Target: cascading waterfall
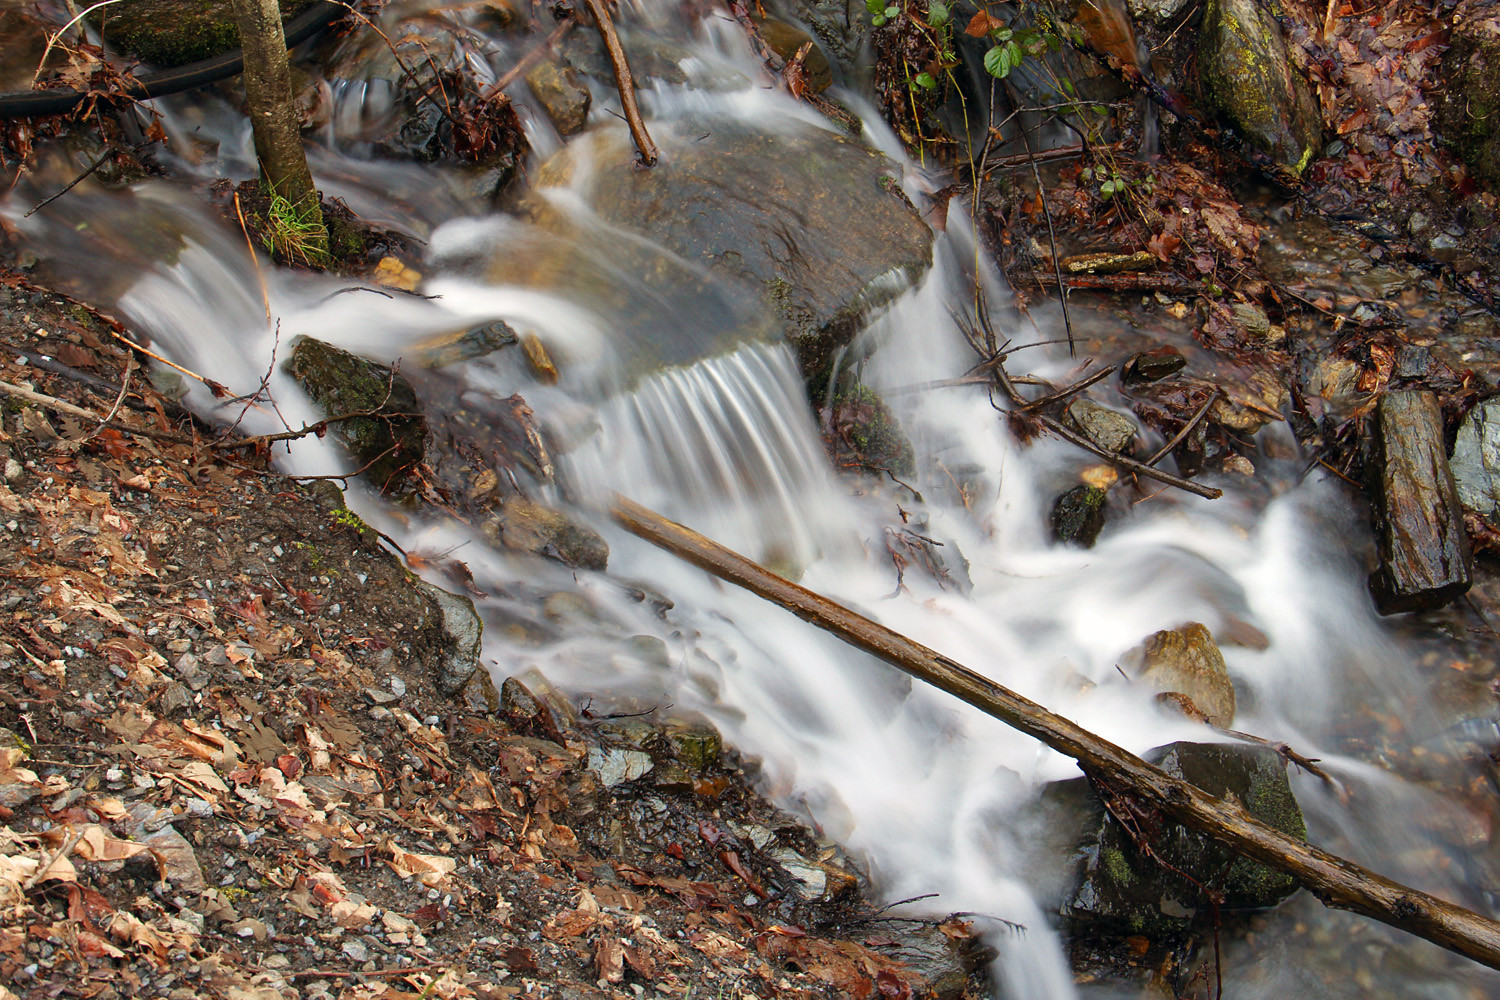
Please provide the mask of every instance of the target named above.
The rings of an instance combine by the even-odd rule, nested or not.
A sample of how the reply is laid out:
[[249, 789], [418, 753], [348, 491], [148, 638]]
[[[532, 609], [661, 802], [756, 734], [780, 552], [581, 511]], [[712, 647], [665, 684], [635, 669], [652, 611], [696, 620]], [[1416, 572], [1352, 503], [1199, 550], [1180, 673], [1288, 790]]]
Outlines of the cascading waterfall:
[[[75, 222], [107, 201], [118, 218], [149, 226], [158, 211], [178, 220], [173, 253], [131, 264], [118, 304], [173, 359], [248, 394], [265, 376], [279, 409], [231, 413], [253, 432], [316, 416], [271, 357], [300, 333], [392, 360], [432, 335], [499, 318], [542, 337], [565, 363], [562, 382], [545, 386], [523, 364], [490, 359], [465, 374], [468, 391], [523, 395], [562, 442], [568, 489], [596, 509], [617, 489], [717, 538], [801, 575], [801, 583], [847, 603], [1137, 752], [1176, 739], [1203, 740], [1202, 728], [1164, 717], [1114, 666], [1122, 653], [1154, 630], [1197, 620], [1214, 629], [1244, 621], [1266, 635], [1265, 649], [1225, 649], [1245, 697], [1238, 728], [1294, 743], [1342, 782], [1350, 803], [1311, 778], [1294, 778], [1314, 838], [1388, 874], [1472, 902], [1465, 876], [1479, 861], [1430, 851], [1431, 837], [1401, 819], [1431, 806], [1432, 794], [1340, 753], [1339, 711], [1358, 701], [1403, 704], [1409, 655], [1372, 613], [1356, 548], [1363, 529], [1338, 490], [1272, 449], [1256, 467], [1271, 499], [1251, 502], [1232, 486], [1218, 502], [1168, 492], [1141, 503], [1089, 552], [1050, 545], [1043, 516], [1054, 486], [1088, 463], [1056, 441], [1018, 446], [982, 387], [921, 388], [922, 383], [960, 374], [972, 360], [947, 307], [973, 302], [976, 281], [997, 304], [1004, 292], [955, 205], [931, 274], [871, 324], [862, 376], [890, 399], [916, 444], [920, 505], [895, 485], [849, 495], [832, 475], [786, 348], [750, 343], [690, 365], [639, 375], [610, 338], [622, 321], [607, 295], [496, 278], [456, 265], [429, 280], [433, 301], [341, 293], [349, 283], [272, 274], [263, 277], [274, 323], [266, 324], [261, 282], [237, 236], [181, 205], [153, 181], [125, 196], [81, 191], [34, 220], [21, 220], [15, 198], [1, 209], [40, 246], [66, 261]], [[451, 523], [411, 526], [386, 515], [369, 495], [354, 498], [363, 515], [416, 550], [461, 549], [479, 587], [526, 579], [529, 593], [573, 590], [598, 611], [537, 646], [489, 630], [484, 659], [515, 673], [534, 668], [569, 692], [661, 697], [711, 717], [740, 751], [763, 760], [767, 791], [863, 856], [889, 899], [938, 892], [928, 910], [969, 910], [1026, 926], [1024, 936], [995, 928], [998, 978], [1005, 996], [1051, 1000], [1076, 991], [1037, 894], [1049, 876], [1027, 869], [1029, 834], [1013, 823], [1042, 782], [1077, 775], [1072, 762], [733, 588], [706, 584], [704, 575], [599, 521], [612, 547], [611, 575], [589, 575], [512, 559]], [[1354, 923], [1297, 898], [1261, 937], [1275, 946], [1234, 945], [1224, 959], [1233, 997], [1374, 996], [1324, 952], [1328, 935], [1353, 933]], [[659, 86], [645, 100], [658, 119], [689, 112], [812, 122], [811, 111], [752, 83], [760, 74], [738, 34], [710, 18], [690, 69], [744, 87], [715, 91]], [[550, 252], [545, 237], [510, 218], [453, 218], [460, 200], [427, 196], [401, 209], [397, 224], [434, 233], [434, 263], [464, 259], [474, 247]], [[1383, 996], [1461, 997], [1496, 981], [1424, 946], [1362, 927], [1369, 946], [1406, 950], [1405, 977], [1383, 970]], [[919, 511], [956, 566], [961, 553], [971, 585], [961, 589], [911, 572], [899, 587], [884, 541], [900, 524], [898, 504]], [[412, 170], [320, 154], [319, 183], [338, 172], [360, 211], [380, 212], [370, 180]], [[300, 441], [286, 461], [295, 471], [324, 473], [348, 466], [328, 442]], [[667, 623], [633, 602], [615, 578], [642, 581], [677, 603]], [[537, 603], [513, 596], [489, 602], [487, 618], [541, 620]], [[1067, 367], [1063, 353], [1038, 347], [1024, 361], [1042, 374]], [[871, 144], [899, 156], [898, 143], [868, 116]], [[652, 322], [684, 324], [679, 304], [663, 300]], [[656, 637], [666, 656], [642, 654], [638, 636]], [[1046, 339], [1045, 330], [1011, 329], [1017, 341]], [[609, 276], [599, 273], [629, 295], [630, 272]], [[663, 249], [649, 259], [692, 270]], [[198, 388], [191, 399], [209, 413], [216, 404]], [[654, 8], [643, 12], [660, 30], [670, 20]], [[335, 132], [360, 109], [334, 114]]]

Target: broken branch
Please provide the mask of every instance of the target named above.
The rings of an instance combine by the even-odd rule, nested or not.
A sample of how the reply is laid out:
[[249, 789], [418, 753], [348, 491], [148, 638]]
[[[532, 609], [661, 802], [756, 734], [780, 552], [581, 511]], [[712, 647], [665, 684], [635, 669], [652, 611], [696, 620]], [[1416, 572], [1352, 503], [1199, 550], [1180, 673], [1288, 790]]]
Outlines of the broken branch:
[[658, 157], [657, 150], [649, 135], [641, 118], [635, 99], [633, 78], [624, 51], [603, 0], [583, 0], [594, 18], [611, 63], [625, 118], [638, 152], [638, 159], [641, 166], [650, 167], [656, 163]]
[[1399, 883], [1257, 821], [1239, 803], [1216, 798], [951, 659], [806, 588], [782, 578], [737, 553], [618, 494], [611, 505], [611, 515], [626, 530], [730, 583], [740, 586], [857, 647], [950, 694], [1078, 762], [1085, 773], [1100, 776], [1187, 827], [1205, 833], [1250, 858], [1291, 875], [1328, 906], [1361, 914], [1425, 939], [1492, 968], [1500, 968], [1500, 922]]

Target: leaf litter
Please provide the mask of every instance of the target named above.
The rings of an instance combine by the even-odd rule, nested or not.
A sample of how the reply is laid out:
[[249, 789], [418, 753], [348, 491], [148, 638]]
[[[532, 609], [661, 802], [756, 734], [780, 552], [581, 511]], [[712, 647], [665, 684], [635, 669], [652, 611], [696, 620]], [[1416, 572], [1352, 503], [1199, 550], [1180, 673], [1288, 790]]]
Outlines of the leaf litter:
[[[480, 690], [455, 700], [437, 695], [432, 671], [443, 644], [440, 614], [373, 534], [352, 529], [313, 490], [185, 444], [120, 432], [90, 436], [84, 422], [35, 407], [8, 407], [0, 417], [0, 542], [6, 586], [0, 609], [0, 908], [0, 978], [17, 996], [290, 998], [515, 997], [684, 997], [697, 990], [769, 997], [932, 997], [929, 975], [888, 955], [889, 941], [860, 938], [863, 876], [844, 858], [837, 897], [805, 899], [782, 864], [738, 832], [753, 828], [804, 857], [822, 857], [813, 834], [750, 791], [754, 769], [728, 755], [686, 788], [653, 788], [647, 779], [606, 789], [585, 765], [598, 736], [572, 706], [555, 699], [544, 719], [507, 716]], [[24, 354], [67, 346], [98, 375], [118, 381], [124, 354], [104, 338], [73, 333], [78, 307], [41, 291], [0, 283], [0, 336]], [[85, 406], [108, 406], [82, 386], [0, 356], [0, 378]], [[143, 405], [123, 418], [146, 430], [169, 430], [153, 390], [135, 379], [130, 399]], [[656, 816], [655, 838], [622, 832], [621, 818], [646, 809]], [[969, 990], [985, 994], [982, 953], [971, 948]]]

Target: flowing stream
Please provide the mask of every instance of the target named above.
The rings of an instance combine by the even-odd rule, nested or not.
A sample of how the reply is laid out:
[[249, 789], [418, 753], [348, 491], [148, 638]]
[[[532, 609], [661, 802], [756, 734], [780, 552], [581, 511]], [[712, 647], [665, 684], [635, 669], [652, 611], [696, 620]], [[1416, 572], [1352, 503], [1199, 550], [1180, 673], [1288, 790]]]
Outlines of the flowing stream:
[[[1106, 987], [1075, 986], [1059, 937], [1047, 927], [1058, 876], [1039, 861], [1021, 817], [1043, 783], [1078, 775], [1071, 761], [746, 594], [711, 578], [611, 526], [601, 509], [616, 489], [749, 554], [800, 572], [802, 584], [842, 601], [1136, 752], [1206, 732], [1165, 715], [1116, 668], [1121, 655], [1153, 631], [1197, 620], [1216, 632], [1247, 622], [1267, 637], [1266, 648], [1224, 647], [1242, 704], [1236, 728], [1290, 743], [1338, 779], [1343, 795], [1308, 775], [1292, 775], [1315, 842], [1423, 888], [1487, 910], [1485, 837], [1464, 854], [1432, 829], [1449, 805], [1427, 788], [1400, 780], [1352, 750], [1349, 716], [1394, 714], [1417, 743], [1451, 722], [1421, 703], [1412, 649], [1375, 615], [1365, 586], [1367, 527], [1342, 488], [1307, 469], [1283, 424], [1266, 428], [1254, 485], [1238, 479], [1214, 502], [1167, 490], [1116, 518], [1092, 551], [1050, 543], [1046, 509], [1090, 459], [1061, 441], [1017, 445], [983, 387], [917, 388], [962, 374], [974, 356], [948, 315], [983, 287], [1003, 333], [1020, 344], [1057, 335], [1009, 316], [1006, 293], [955, 200], [930, 273], [870, 323], [862, 378], [889, 399], [915, 444], [919, 502], [898, 483], [852, 485], [834, 476], [788, 349], [756, 342], [652, 373], [636, 372], [624, 327], [677, 331], [736, 324], [735, 302], [660, 294], [631, 269], [688, 266], [659, 247], [634, 256], [565, 254], [567, 277], [521, 279], [464, 264], [482, 258], [547, 256], [553, 237], [518, 219], [484, 212], [438, 171], [365, 159], [349, 135], [362, 112], [343, 105], [313, 161], [320, 185], [366, 216], [431, 241], [423, 299], [351, 290], [347, 281], [256, 270], [241, 238], [163, 181], [114, 192], [86, 184], [28, 220], [26, 189], [0, 205], [48, 267], [129, 316], [171, 359], [247, 393], [267, 374], [280, 413], [251, 409], [240, 426], [256, 433], [320, 416], [272, 360], [299, 333], [390, 361], [435, 335], [498, 319], [541, 336], [564, 370], [558, 385], [543, 384], [512, 350], [469, 365], [464, 392], [524, 396], [557, 441], [567, 488], [610, 542], [610, 572], [596, 575], [495, 551], [460, 525], [410, 522], [356, 488], [350, 503], [410, 550], [454, 553], [496, 597], [487, 603], [485, 659], [498, 677], [535, 669], [564, 691], [608, 701], [664, 702], [711, 717], [734, 747], [763, 762], [764, 791], [861, 856], [888, 900], [937, 893], [906, 912], [974, 911], [1025, 926], [1020, 934], [991, 923], [1000, 993], [1021, 999], [1109, 995]], [[1500, 994], [1500, 980], [1429, 945], [1322, 908], [1304, 892], [1259, 922], [1251, 935], [1225, 935], [1226, 995], [1237, 998], [1472, 997]], [[730, 116], [768, 128], [826, 126], [811, 111], [770, 89], [739, 32], [720, 15], [684, 29], [661, 7], [635, 16], [690, 49], [689, 79], [713, 79], [713, 90], [660, 85], [643, 94], [647, 115], [665, 134], [682, 115]], [[163, 107], [182, 170], [249, 177], [248, 128], [208, 98]], [[899, 583], [891, 552], [906, 529], [939, 541], [949, 581], [909, 568]], [[299, 441], [282, 465], [304, 475], [347, 471], [350, 461], [328, 442]], [[1066, 377], [1066, 349], [1050, 347], [1018, 354], [1015, 364], [1043, 376]], [[899, 144], [867, 113], [864, 139], [899, 161]], [[195, 386], [189, 401], [216, 420], [241, 418]], [[676, 602], [664, 619], [630, 596], [640, 586]], [[563, 142], [533, 113], [533, 146], [557, 150]], [[559, 188], [550, 199], [587, 223], [590, 209]], [[907, 162], [902, 181], [916, 197], [931, 181]], [[544, 598], [572, 594], [564, 620]], [[609, 122], [600, 91], [592, 117]]]

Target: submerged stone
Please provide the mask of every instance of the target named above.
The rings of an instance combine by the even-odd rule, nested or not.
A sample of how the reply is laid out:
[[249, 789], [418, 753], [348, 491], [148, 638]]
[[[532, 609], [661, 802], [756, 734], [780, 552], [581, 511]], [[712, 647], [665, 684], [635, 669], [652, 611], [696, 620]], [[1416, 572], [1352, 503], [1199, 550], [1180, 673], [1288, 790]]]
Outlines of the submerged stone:
[[1198, 62], [1208, 104], [1253, 147], [1270, 158], [1277, 167], [1297, 179], [1321, 149], [1321, 115], [1308, 83], [1294, 67], [1280, 28], [1273, 15], [1253, 0], [1208, 0], [1200, 31]]
[[486, 537], [506, 548], [551, 558], [572, 567], [600, 571], [606, 568], [609, 551], [607, 543], [597, 532], [574, 521], [565, 514], [518, 496], [497, 499], [490, 517], [481, 527]]
[[524, 76], [532, 93], [541, 104], [558, 132], [564, 136], [572, 135], [582, 130], [586, 124], [591, 103], [591, 94], [573, 69], [554, 60], [543, 60]]
[[1175, 346], [1164, 345], [1153, 349], [1140, 353], [1130, 359], [1122, 374], [1122, 380], [1128, 384], [1140, 384], [1154, 382], [1177, 373], [1186, 367], [1186, 360]]
[[[678, 344], [652, 330], [630, 349], [654, 352], [662, 364], [678, 364], [720, 352], [737, 341], [764, 336], [743, 313], [747, 303], [774, 317], [776, 331], [795, 348], [806, 376], [824, 377], [835, 353], [850, 342], [869, 312], [891, 301], [928, 270], [932, 257], [933, 234], [901, 192], [894, 163], [857, 141], [797, 120], [757, 125], [720, 117], [701, 117], [671, 125], [653, 123], [661, 160], [650, 170], [633, 169], [635, 152], [625, 127], [613, 125], [593, 130], [537, 170], [537, 187], [571, 186], [606, 225], [643, 236], [675, 257], [684, 277], [705, 273], [729, 289], [721, 294], [740, 301], [720, 308], [737, 328], [717, 329], [705, 322], [685, 326]], [[603, 230], [616, 266], [625, 267], [636, 252], [629, 236]], [[533, 214], [545, 225], [563, 228], [569, 223], [552, 204], [533, 199]]]
[[[1150, 837], [1150, 849], [1156, 858], [1144, 856], [1127, 832], [1110, 816], [1082, 778], [1057, 784], [1045, 794], [1070, 803], [1067, 822], [1078, 822], [1083, 833], [1076, 881], [1060, 909], [1074, 930], [1154, 935], [1179, 934], [1208, 919], [1211, 907], [1204, 890], [1222, 893], [1222, 911], [1272, 907], [1299, 888], [1295, 878], [1243, 857], [1229, 847], [1167, 819]], [[1261, 746], [1183, 743], [1172, 744], [1146, 754], [1147, 761], [1217, 797], [1238, 799], [1251, 816], [1296, 839], [1306, 839], [1305, 821], [1287, 779], [1284, 761], [1273, 749]]]
[[1156, 632], [1123, 658], [1126, 667], [1135, 671], [1138, 678], [1164, 693], [1175, 693], [1185, 696], [1214, 726], [1227, 727], [1233, 723], [1236, 710], [1235, 692], [1221, 652], [1209, 630], [1200, 623], [1189, 623], [1175, 629]]

